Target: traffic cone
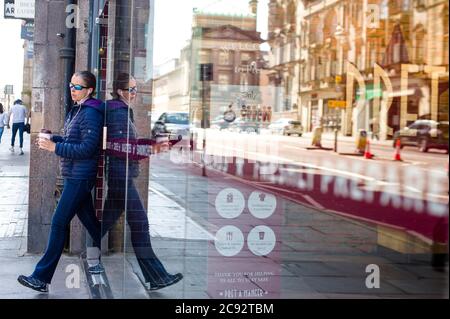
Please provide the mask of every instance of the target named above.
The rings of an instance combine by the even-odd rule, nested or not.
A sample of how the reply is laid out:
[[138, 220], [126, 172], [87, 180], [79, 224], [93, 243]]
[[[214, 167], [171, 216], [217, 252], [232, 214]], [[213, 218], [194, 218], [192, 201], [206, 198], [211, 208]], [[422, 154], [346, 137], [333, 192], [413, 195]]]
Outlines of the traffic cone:
[[401, 143], [400, 139], [397, 139], [396, 144], [394, 160], [397, 161], [402, 161], [402, 159], [400, 153], [401, 147]]
[[364, 156], [367, 159], [372, 159], [374, 155], [370, 152], [370, 142], [371, 141], [367, 140], [366, 145]]

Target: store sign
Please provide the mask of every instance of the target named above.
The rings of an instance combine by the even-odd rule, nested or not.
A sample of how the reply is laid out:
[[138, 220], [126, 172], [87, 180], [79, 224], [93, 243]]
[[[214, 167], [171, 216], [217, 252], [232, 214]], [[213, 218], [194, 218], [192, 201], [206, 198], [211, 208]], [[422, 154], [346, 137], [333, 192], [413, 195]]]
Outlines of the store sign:
[[14, 19], [15, 17], [15, 7], [14, 0], [4, 0], [4, 18], [7, 19]]
[[27, 19], [34, 20], [35, 14], [35, 0], [15, 0], [15, 18], [20, 19]]
[[4, 90], [4, 94], [6, 95], [10, 95], [14, 94], [14, 86], [12, 85], [5, 85]]
[[21, 30], [21, 39], [27, 40], [29, 41], [33, 41], [34, 37], [34, 23], [28, 23], [24, 25], [22, 25]]
[[328, 107], [331, 108], [341, 108], [345, 109], [347, 105], [346, 101], [334, 100], [329, 100], [328, 103]]
[[280, 227], [282, 220], [282, 212], [279, 199], [274, 195], [238, 185], [222, 184], [230, 186], [215, 192], [210, 192], [210, 200], [214, 203], [209, 212], [209, 218], [218, 228], [215, 234], [214, 245], [209, 246], [208, 257], [208, 294], [214, 298], [227, 299], [279, 299], [281, 286], [280, 280], [281, 272], [280, 261], [281, 257], [280, 240], [281, 234]]
[[35, 12], [35, 0], [5, 0], [4, 5], [4, 15], [5, 19], [17, 19], [34, 20]]

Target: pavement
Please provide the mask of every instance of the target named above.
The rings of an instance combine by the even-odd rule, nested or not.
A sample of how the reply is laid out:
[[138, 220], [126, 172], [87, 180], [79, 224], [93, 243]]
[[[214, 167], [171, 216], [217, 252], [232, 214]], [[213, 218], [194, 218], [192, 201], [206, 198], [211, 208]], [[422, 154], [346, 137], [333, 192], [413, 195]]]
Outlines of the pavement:
[[[63, 255], [51, 285], [49, 294], [40, 294], [22, 286], [17, 281], [17, 277], [22, 274], [27, 275], [31, 274], [41, 255], [27, 254], [27, 240], [28, 189], [30, 153], [29, 155], [30, 135], [24, 133], [24, 147], [25, 155], [19, 156], [16, 148], [16, 153], [12, 154], [9, 150], [11, 138], [11, 130], [5, 130], [0, 147], [0, 263], [0, 299], [89, 299], [90, 295], [85, 276], [82, 276], [80, 258], [76, 256]], [[79, 282], [71, 282], [69, 274], [79, 275]], [[15, 143], [19, 141], [17, 135]]]
[[[378, 245], [376, 229], [370, 225], [299, 203], [252, 182], [246, 182], [212, 169], [207, 170], [207, 177], [202, 176], [202, 168], [193, 163], [176, 164], [171, 161], [168, 152], [152, 156], [149, 189], [149, 219], [153, 249], [170, 273], [184, 273], [184, 279], [175, 285], [153, 292], [147, 292], [142, 285], [142, 278], [127, 237], [125, 252], [102, 256], [106, 271], [105, 276], [97, 280], [109, 289], [111, 298], [138, 299], [185, 299], [238, 298], [238, 294], [264, 293], [263, 298], [300, 299], [304, 298], [325, 299], [345, 298], [360, 299], [399, 298], [403, 299], [428, 298], [448, 298], [448, 267], [438, 272], [430, 266], [430, 255], [422, 254], [400, 253]], [[38, 294], [19, 285], [16, 280], [18, 274], [29, 274], [40, 257], [26, 253], [29, 153], [23, 156], [13, 155], [8, 151], [9, 130], [0, 145], [0, 182], [3, 186], [0, 197], [0, 299], [62, 298], [79, 299], [92, 298], [90, 286], [91, 280], [81, 273], [77, 288], [68, 279], [72, 269], [82, 269], [83, 265], [78, 256], [63, 255], [48, 294]], [[222, 227], [233, 225], [249, 236], [252, 229], [262, 225], [271, 228], [276, 237], [274, 249], [270, 253], [260, 255], [250, 252], [250, 238], [236, 255], [228, 257], [218, 252], [220, 246], [214, 241]], [[253, 194], [264, 194], [277, 203], [275, 213], [267, 219], [256, 219], [250, 214], [248, 205], [244, 205], [243, 212], [238, 218], [220, 218], [217, 211], [221, 205], [218, 196], [223, 190], [231, 190], [247, 198]], [[370, 265], [378, 267], [380, 288], [368, 288], [367, 283]], [[26, 135], [25, 150], [29, 149], [29, 135]], [[224, 252], [236, 246], [224, 246]]]

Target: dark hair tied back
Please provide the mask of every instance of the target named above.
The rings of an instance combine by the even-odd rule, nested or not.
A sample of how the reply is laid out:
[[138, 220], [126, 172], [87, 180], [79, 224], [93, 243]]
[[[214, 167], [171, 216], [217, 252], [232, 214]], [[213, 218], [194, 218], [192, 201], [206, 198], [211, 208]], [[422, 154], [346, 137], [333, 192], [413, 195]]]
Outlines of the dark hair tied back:
[[78, 71], [80, 72], [76, 72], [75, 75], [81, 77], [83, 80], [87, 88], [92, 88], [93, 90], [89, 97], [92, 97], [95, 93], [95, 91], [97, 83], [95, 75], [93, 74], [89, 71]]
[[124, 90], [128, 89], [129, 85], [129, 82], [132, 77], [127, 73], [120, 73], [116, 78], [113, 84], [113, 92], [111, 92], [111, 94], [115, 100], [119, 98], [119, 95], [117, 93], [118, 90]]

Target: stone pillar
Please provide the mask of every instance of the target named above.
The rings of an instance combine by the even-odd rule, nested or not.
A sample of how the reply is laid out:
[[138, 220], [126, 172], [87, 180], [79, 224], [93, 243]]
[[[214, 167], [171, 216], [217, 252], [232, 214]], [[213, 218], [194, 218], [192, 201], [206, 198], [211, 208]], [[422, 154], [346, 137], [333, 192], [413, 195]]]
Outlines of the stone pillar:
[[[62, 77], [63, 71], [59, 56], [59, 50], [64, 46], [64, 40], [56, 35], [65, 32], [65, 2], [61, 0], [50, 0], [46, 1], [35, 1], [35, 27], [33, 77], [32, 100], [32, 114], [31, 141], [35, 140], [40, 129], [44, 127], [59, 135], [64, 121], [64, 111], [62, 105]], [[28, 243], [27, 247], [29, 253], [42, 253], [46, 246], [52, 217], [56, 203], [55, 199], [56, 179], [58, 168], [58, 158], [53, 154], [39, 150], [32, 141], [30, 153], [31, 158], [30, 165], [29, 198]]]
[[[76, 31], [76, 46], [75, 67], [75, 71], [79, 71], [88, 70], [89, 43], [90, 38], [88, 26], [89, 20], [89, 1], [79, 1], [78, 7], [79, 9], [78, 13], [79, 15], [77, 19], [78, 23]], [[80, 253], [86, 249], [86, 230], [76, 215], [70, 226], [70, 253]]]

